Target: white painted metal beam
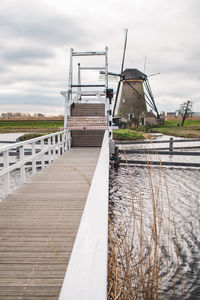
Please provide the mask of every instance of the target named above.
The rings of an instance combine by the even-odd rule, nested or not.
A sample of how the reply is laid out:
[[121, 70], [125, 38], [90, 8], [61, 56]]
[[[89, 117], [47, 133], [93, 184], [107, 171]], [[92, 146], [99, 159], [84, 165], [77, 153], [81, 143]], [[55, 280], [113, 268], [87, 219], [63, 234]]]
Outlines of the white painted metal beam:
[[72, 52], [72, 56], [91, 56], [95, 55], [93, 56], [98, 55], [96, 56], [101, 55], [105, 55], [105, 51], [98, 51], [100, 52], [96, 51], [98, 52], [92, 51], [94, 52]]
[[[81, 70], [105, 70], [105, 67], [80, 67]], [[104, 74], [105, 74], [105, 73], [104, 72]]]

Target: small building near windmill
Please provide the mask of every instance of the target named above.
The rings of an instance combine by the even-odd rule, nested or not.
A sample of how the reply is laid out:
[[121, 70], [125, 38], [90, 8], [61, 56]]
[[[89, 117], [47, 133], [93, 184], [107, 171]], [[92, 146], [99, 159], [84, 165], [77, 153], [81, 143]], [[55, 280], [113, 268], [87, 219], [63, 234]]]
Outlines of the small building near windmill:
[[152, 111], [145, 111], [147, 112], [142, 112], [140, 115], [141, 126], [142, 125], [147, 126], [157, 125], [157, 120], [155, 116]]
[[128, 120], [130, 119], [130, 114], [131, 118], [139, 121], [139, 118], [142, 112], [147, 112], [147, 109], [145, 99], [143, 84], [144, 80], [148, 77], [146, 75], [137, 69], [127, 69], [122, 73], [123, 79], [123, 83], [121, 95], [119, 103], [117, 116], [122, 117]]

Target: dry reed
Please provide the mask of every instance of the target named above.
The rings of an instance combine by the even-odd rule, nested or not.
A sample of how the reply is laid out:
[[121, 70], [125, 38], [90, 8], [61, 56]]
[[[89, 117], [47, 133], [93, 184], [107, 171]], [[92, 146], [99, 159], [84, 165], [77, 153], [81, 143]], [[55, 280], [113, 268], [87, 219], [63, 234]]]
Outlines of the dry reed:
[[[143, 299], [147, 300], [156, 299], [169, 299], [169, 292], [171, 296], [171, 299], [175, 299], [176, 282], [174, 278], [171, 284], [171, 289], [167, 291], [167, 284], [162, 279], [161, 273], [166, 272], [165, 280], [173, 277], [170, 273], [170, 268], [168, 260], [169, 256], [172, 255], [171, 234], [171, 230], [176, 233], [175, 223], [171, 209], [171, 205], [165, 176], [161, 164], [159, 170], [157, 177], [150, 163], [151, 162], [147, 161], [149, 187], [150, 191], [149, 200], [151, 202], [152, 216], [150, 223], [146, 224], [144, 213], [144, 203], [142, 195], [134, 195], [132, 180], [133, 179], [128, 164], [126, 164], [128, 176], [127, 175], [131, 205], [131, 215], [128, 221], [126, 220], [123, 222], [116, 217], [110, 204], [109, 231], [108, 275], [108, 300], [126, 300]], [[168, 205], [167, 216], [163, 208], [163, 200]], [[163, 186], [166, 191], [167, 199], [163, 198]], [[176, 248], [176, 257], [174, 258], [178, 265], [178, 251]], [[124, 151], [124, 156], [126, 160], [126, 154]]]

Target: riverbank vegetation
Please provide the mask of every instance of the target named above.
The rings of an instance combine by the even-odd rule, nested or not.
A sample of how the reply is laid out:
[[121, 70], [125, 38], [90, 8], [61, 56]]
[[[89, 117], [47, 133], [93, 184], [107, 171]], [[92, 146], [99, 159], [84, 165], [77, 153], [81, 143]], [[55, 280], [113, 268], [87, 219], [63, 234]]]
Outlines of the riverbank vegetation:
[[[200, 138], [200, 120], [186, 120], [183, 127], [177, 125], [177, 120], [169, 121], [165, 121], [164, 125], [158, 126], [140, 126], [136, 129], [127, 129], [129, 128], [123, 129], [113, 130], [113, 135], [115, 140], [131, 140], [144, 139], [150, 133], [160, 133], [165, 135], [185, 137], [186, 138]], [[0, 121], [0, 133], [26, 132], [31, 133], [39, 133], [37, 134], [47, 133], [45, 134], [52, 133], [58, 131], [60, 127], [63, 127], [63, 120], [16, 120], [12, 121]]]
[[131, 140], [144, 139], [144, 136], [142, 132], [131, 129], [117, 129], [119, 130], [114, 130], [113, 132], [113, 136], [115, 140]]
[[21, 136], [16, 140], [20, 142], [22, 141], [26, 141], [27, 140], [36, 138], [44, 135], [44, 133], [29, 133], [25, 134]]
[[136, 129], [121, 129], [115, 130], [113, 131], [114, 139], [117, 140], [132, 140], [143, 139], [150, 136], [148, 134], [154, 133], [158, 133], [166, 135], [189, 138], [200, 138], [200, 120], [186, 120], [183, 127], [179, 126], [178, 125], [176, 120], [171, 121], [170, 119], [170, 121], [166, 121], [165, 120], [164, 125], [154, 126], [140, 126]]
[[142, 130], [148, 133], [160, 133], [166, 135], [176, 136], [188, 138], [200, 138], [200, 120], [186, 120], [183, 127], [179, 126], [178, 127], [177, 121], [173, 120], [174, 121], [166, 121], [165, 120], [164, 125], [153, 127], [144, 127], [139, 129]]

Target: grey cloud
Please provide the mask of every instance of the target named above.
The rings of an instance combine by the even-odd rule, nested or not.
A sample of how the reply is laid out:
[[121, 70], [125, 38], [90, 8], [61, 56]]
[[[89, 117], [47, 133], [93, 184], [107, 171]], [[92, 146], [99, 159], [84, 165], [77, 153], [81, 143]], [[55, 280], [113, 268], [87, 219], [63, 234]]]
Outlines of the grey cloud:
[[28, 65], [40, 63], [41, 66], [41, 64], [45, 64], [45, 60], [55, 57], [55, 54], [53, 50], [47, 49], [40, 47], [31, 46], [29, 47], [19, 47], [15, 46], [17, 47], [10, 48], [6, 50], [2, 51], [2, 53], [0, 53], [1, 58], [7, 63], [9, 62], [13, 64], [28, 64]]
[[46, 12], [42, 10], [34, 12], [34, 7], [31, 11], [27, 12], [22, 10], [17, 12], [16, 14], [9, 14], [1, 10], [0, 15], [0, 26], [1, 34], [5, 37], [9, 38], [28, 40], [33, 40], [41, 43], [45, 45], [64, 45], [70, 42], [74, 43], [85, 44], [87, 39], [86, 34], [84, 30], [83, 24], [80, 24], [76, 18], [68, 16], [66, 17], [55, 12], [53, 13]]
[[61, 102], [61, 97], [59, 94], [56, 96], [50, 96], [34, 94], [19, 94], [15, 95], [11, 94], [0, 94], [0, 105], [13, 105], [11, 104], [18, 105], [35, 105], [36, 107], [42, 105], [46, 105], [46, 106], [48, 110], [48, 106], [54, 106], [54, 107], [58, 106], [62, 107], [63, 105], [62, 100]]
[[[200, 41], [198, 31], [200, 21], [199, 16], [200, 0], [171, 0], [167, 1], [153, 0], [146, 1], [137, 0], [133, 1], [128, 0], [125, 6], [119, 1], [107, 5], [107, 1], [103, 1], [98, 5], [107, 7], [113, 14], [106, 14], [103, 10], [99, 12], [94, 0], [87, 8], [88, 1], [80, 3], [80, 8], [75, 15], [72, 15], [74, 3], [70, 3], [68, 7], [60, 1], [60, 12], [50, 6], [54, 1], [49, 1], [39, 0], [30, 1], [24, 0], [0, 0], [0, 32], [2, 60], [0, 69], [2, 90], [11, 91], [17, 95], [1, 97], [0, 103], [18, 103], [25, 106], [29, 103], [40, 107], [41, 103], [46, 107], [62, 107], [63, 103], [56, 88], [63, 84], [62, 90], [66, 85], [69, 59], [65, 51], [72, 46], [78, 50], [102, 50], [107, 43], [109, 47], [109, 71], [120, 72], [123, 47], [123, 27], [129, 27], [127, 50], [125, 62], [125, 67], [138, 68], [143, 72], [144, 64], [144, 57], [147, 56], [147, 62], [146, 69], [148, 74], [160, 72], [161, 76], [151, 77], [153, 93], [159, 95], [158, 104], [163, 107], [176, 108], [178, 102], [190, 96], [198, 102], [200, 71], [199, 67], [200, 59]], [[93, 8], [96, 13], [91, 13]], [[44, 67], [40, 67], [43, 63]]]

